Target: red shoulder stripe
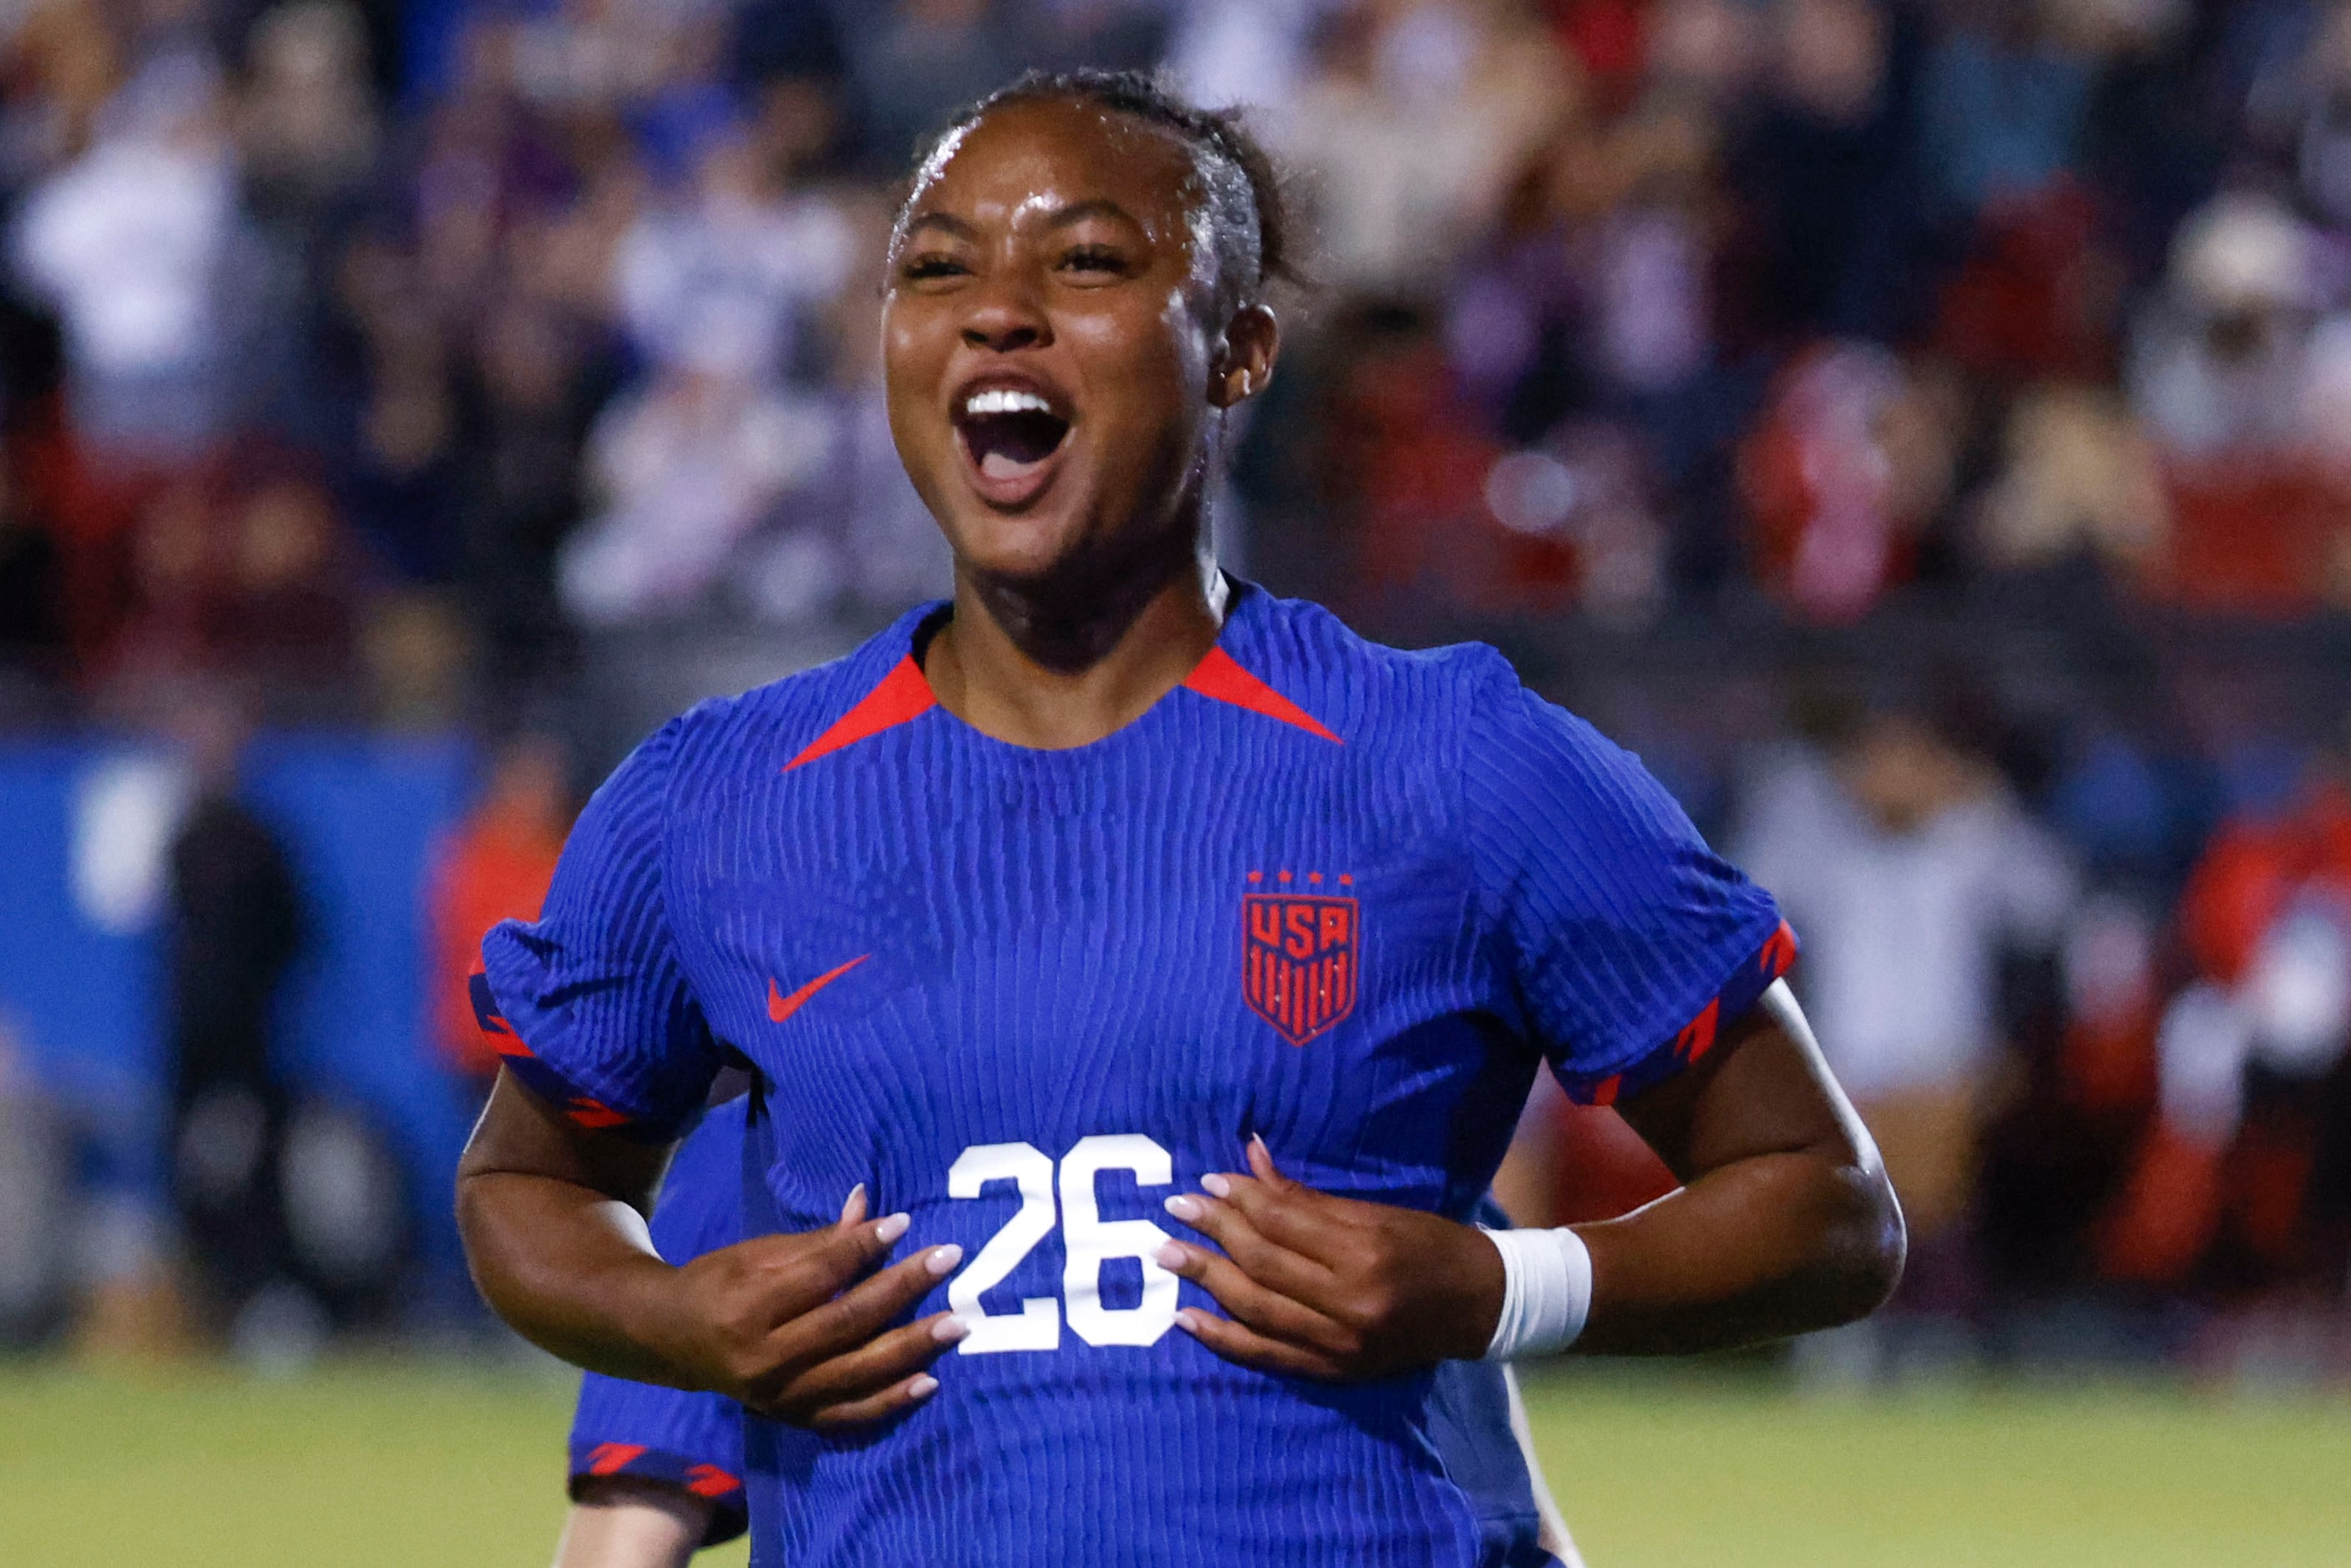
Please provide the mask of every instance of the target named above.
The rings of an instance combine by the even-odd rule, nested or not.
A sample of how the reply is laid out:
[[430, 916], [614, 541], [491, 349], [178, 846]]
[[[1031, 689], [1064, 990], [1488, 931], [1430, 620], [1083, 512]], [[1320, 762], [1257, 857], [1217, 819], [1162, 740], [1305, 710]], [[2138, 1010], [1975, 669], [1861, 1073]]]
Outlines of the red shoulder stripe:
[[874, 688], [789, 763], [782, 770], [789, 771], [916, 717], [935, 706], [936, 699], [921, 669], [910, 653]]
[[1210, 698], [1264, 715], [1299, 728], [1334, 744], [1343, 744], [1340, 737], [1237, 663], [1220, 647], [1213, 648], [1183, 684], [1187, 688]]
[[615, 1442], [606, 1442], [597, 1445], [588, 1455], [590, 1474], [600, 1477], [608, 1476], [619, 1472], [647, 1451], [644, 1446]]
[[702, 1463], [694, 1466], [686, 1472], [685, 1486], [687, 1490], [705, 1499], [715, 1499], [741, 1489], [742, 1483], [738, 1478], [713, 1464]]

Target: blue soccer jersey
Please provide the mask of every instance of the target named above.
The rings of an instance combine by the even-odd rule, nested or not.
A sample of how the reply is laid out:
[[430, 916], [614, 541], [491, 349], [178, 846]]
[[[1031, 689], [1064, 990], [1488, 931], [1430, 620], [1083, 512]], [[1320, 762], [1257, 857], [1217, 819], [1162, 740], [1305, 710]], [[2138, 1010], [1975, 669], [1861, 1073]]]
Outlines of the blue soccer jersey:
[[[591, 1477], [620, 1475], [666, 1482], [711, 1500], [716, 1507], [704, 1545], [716, 1545], [744, 1532], [747, 1519], [739, 1479], [743, 1466], [742, 1410], [732, 1400], [588, 1374], [583, 1376], [569, 1443], [569, 1474], [573, 1489]], [[1531, 1472], [1510, 1425], [1508, 1392], [1499, 1364], [1461, 1361], [1438, 1367], [1432, 1393], [1429, 1432], [1446, 1469], [1468, 1498], [1492, 1568], [1551, 1568], [1557, 1562], [1541, 1544], [1541, 1521]], [[676, 1264], [742, 1239], [741, 1175], [748, 1100], [737, 1099], [716, 1108], [682, 1145], [670, 1168], [650, 1226], [662, 1257]], [[1508, 1226], [1508, 1218], [1489, 1199], [1477, 1218], [1481, 1225]]]
[[925, 1406], [880, 1429], [833, 1437], [747, 1421], [746, 1477], [760, 1564], [1444, 1564], [1480, 1560], [1476, 1518], [1430, 1442], [1428, 1373], [1333, 1388], [1232, 1366], [1173, 1327], [1178, 1305], [1214, 1303], [1151, 1260], [1170, 1226], [1162, 1200], [1238, 1163], [1255, 1134], [1290, 1176], [1322, 1189], [1466, 1218], [1486, 1188], [1539, 1065], [1588, 1101], [1633, 1092], [1697, 1058], [1791, 961], [1794, 945], [1769, 898], [1716, 856], [1635, 758], [1523, 689], [1500, 656], [1480, 646], [1408, 654], [1363, 642], [1322, 610], [1241, 589], [1217, 643], [1179, 689], [1096, 745], [1043, 752], [989, 738], [935, 704], [917, 644], [943, 607], [914, 611], [849, 658], [676, 719], [640, 747], [590, 802], [536, 925], [503, 925], [485, 942], [484, 1013], [516, 1075], [583, 1124], [672, 1137], [731, 1055], [754, 1069], [744, 1193], [750, 1226], [792, 1231], [830, 1225], [854, 1184], [914, 1220], [904, 1248], [959, 1242], [967, 1261], [920, 1309], [955, 1309], [973, 1324]]

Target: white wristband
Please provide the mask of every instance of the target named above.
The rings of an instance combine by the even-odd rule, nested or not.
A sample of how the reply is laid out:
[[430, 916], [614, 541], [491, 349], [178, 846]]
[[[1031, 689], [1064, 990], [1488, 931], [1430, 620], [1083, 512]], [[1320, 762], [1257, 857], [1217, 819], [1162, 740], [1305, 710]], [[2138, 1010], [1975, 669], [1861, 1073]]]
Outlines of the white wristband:
[[1571, 1345], [1583, 1331], [1591, 1305], [1594, 1276], [1587, 1246], [1573, 1229], [1492, 1229], [1481, 1227], [1499, 1253], [1504, 1266], [1504, 1291], [1500, 1314], [1485, 1359], [1505, 1361], [1555, 1353]]

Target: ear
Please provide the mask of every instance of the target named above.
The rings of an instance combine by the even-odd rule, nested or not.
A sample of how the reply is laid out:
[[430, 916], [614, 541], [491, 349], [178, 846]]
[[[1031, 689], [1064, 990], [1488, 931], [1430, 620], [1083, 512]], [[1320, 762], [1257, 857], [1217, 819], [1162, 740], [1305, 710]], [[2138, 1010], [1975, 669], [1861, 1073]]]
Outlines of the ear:
[[1280, 323], [1271, 309], [1261, 304], [1251, 304], [1238, 309], [1225, 329], [1221, 349], [1215, 361], [1207, 389], [1208, 402], [1217, 409], [1228, 409], [1264, 391], [1271, 382], [1280, 344]]

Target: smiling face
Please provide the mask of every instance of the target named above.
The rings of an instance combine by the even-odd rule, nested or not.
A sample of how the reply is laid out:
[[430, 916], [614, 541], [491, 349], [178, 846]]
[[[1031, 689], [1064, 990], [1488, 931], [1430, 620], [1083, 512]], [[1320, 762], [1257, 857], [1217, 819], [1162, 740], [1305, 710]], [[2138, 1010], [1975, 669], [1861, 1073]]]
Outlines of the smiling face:
[[1109, 578], [1196, 553], [1210, 423], [1217, 411], [1265, 383], [1273, 349], [1272, 318], [1257, 307], [1224, 321], [1192, 153], [1175, 132], [1083, 101], [1048, 99], [1007, 103], [949, 139], [922, 171], [892, 254], [882, 321], [890, 420], [900, 457], [967, 576], [1015, 584]]

